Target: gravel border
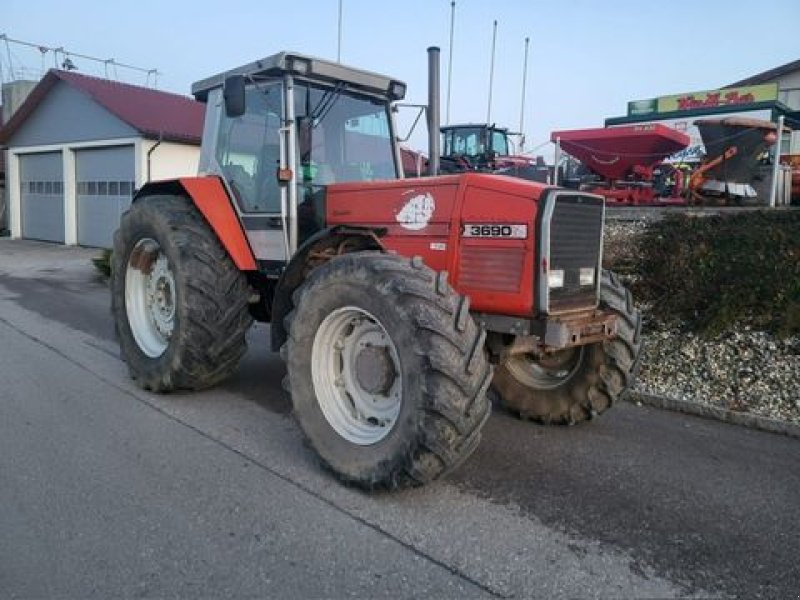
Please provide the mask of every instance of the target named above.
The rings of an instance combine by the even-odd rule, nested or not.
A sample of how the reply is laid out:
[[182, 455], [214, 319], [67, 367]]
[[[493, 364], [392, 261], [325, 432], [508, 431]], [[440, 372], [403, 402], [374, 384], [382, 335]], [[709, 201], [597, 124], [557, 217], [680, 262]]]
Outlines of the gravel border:
[[662, 409], [720, 421], [749, 428], [787, 436], [800, 439], [800, 425], [749, 413], [729, 410], [699, 402], [683, 400], [631, 391], [627, 397], [627, 401], [634, 404], [640, 404]]

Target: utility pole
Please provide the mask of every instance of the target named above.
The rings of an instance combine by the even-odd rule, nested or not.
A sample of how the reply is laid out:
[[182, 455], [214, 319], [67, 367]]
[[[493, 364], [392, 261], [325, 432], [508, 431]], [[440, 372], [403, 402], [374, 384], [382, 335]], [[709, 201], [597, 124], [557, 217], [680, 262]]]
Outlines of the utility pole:
[[519, 126], [520, 138], [520, 153], [523, 153], [525, 144], [524, 121], [525, 110], [526, 90], [527, 69], [529, 45], [529, 37], [525, 37], [525, 41], [524, 58], [523, 65], [522, 82], [521, 103], [520, 122]]
[[559, 165], [561, 161], [561, 140], [558, 136], [555, 143], [554, 162], [554, 168], [552, 184], [556, 186], [559, 184]]
[[769, 206], [774, 208], [777, 204], [776, 200], [778, 185], [778, 179], [780, 171], [780, 160], [781, 144], [783, 135], [784, 119], [784, 115], [779, 115], [777, 122], [777, 138], [775, 144], [774, 159], [772, 171], [772, 176], [770, 190]]
[[486, 118], [487, 125], [491, 125], [491, 109], [492, 101], [493, 81], [494, 67], [496, 43], [497, 27], [497, 20], [494, 20], [493, 25], [493, 32], [491, 54], [489, 82], [488, 107], [487, 108], [487, 120]]
[[456, 4], [455, 0], [451, 0], [451, 19], [450, 28], [449, 51], [448, 76], [446, 108], [446, 124], [450, 124], [450, 107], [452, 76], [453, 54], [454, 29], [455, 9]]

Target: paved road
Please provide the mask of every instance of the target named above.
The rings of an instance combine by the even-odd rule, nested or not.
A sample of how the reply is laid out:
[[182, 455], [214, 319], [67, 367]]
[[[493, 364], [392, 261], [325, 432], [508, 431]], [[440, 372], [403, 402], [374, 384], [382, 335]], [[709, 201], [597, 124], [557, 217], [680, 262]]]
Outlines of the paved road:
[[547, 428], [521, 422], [496, 410], [476, 455], [446, 481], [402, 493], [367, 495], [341, 486], [324, 473], [302, 441], [279, 383], [283, 370], [280, 359], [267, 351], [267, 327], [257, 325], [251, 333], [251, 349], [236, 377], [219, 388], [198, 394], [151, 395], [132, 386], [116, 353], [106, 291], [87, 265], [91, 251], [0, 240], [0, 507], [0, 595], [14, 597], [205, 596], [580, 597], [796, 597], [800, 589], [800, 441], [677, 414], [623, 404], [589, 427]]

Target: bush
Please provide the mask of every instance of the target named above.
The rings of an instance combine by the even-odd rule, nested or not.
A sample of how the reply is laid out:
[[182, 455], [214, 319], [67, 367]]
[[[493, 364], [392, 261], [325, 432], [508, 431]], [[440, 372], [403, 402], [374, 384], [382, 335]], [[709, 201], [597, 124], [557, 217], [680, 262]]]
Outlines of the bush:
[[758, 211], [741, 213], [698, 217], [689, 215], [672, 216], [653, 224], [634, 242], [633, 291], [638, 298], [651, 305], [650, 320], [710, 335], [746, 325], [784, 337], [800, 333], [800, 211]]

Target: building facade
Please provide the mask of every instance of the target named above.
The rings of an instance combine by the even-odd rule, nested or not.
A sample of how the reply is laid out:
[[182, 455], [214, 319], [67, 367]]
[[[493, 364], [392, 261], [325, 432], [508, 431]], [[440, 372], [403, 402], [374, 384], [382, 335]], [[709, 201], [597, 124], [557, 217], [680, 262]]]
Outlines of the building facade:
[[7, 172], [8, 224], [12, 237], [109, 248], [122, 214], [129, 206], [135, 190], [148, 181], [196, 174], [205, 106], [187, 97], [64, 71], [50, 70], [0, 131], [0, 144], [6, 147]]

